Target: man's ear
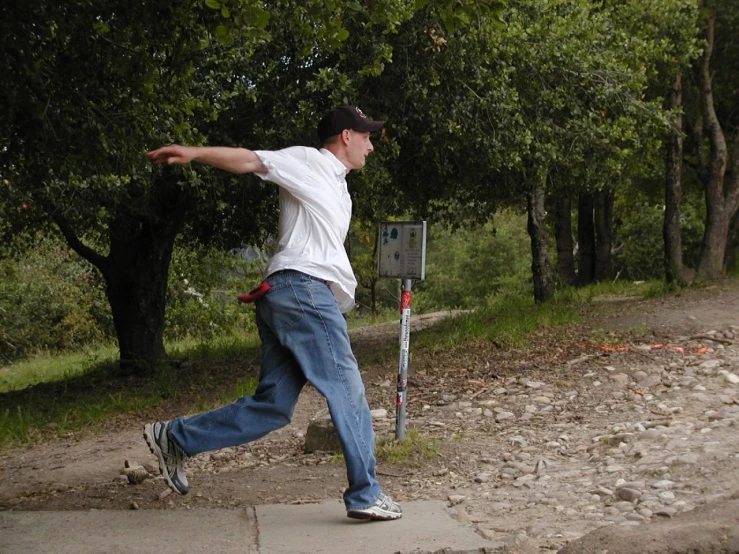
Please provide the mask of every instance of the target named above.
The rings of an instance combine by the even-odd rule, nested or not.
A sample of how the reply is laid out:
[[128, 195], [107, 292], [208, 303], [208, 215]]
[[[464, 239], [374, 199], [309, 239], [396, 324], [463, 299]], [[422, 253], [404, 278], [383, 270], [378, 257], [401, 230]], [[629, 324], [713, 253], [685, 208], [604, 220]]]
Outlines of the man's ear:
[[349, 142], [351, 137], [351, 130], [347, 129], [343, 129], [341, 133], [341, 138], [344, 145], [348, 145]]

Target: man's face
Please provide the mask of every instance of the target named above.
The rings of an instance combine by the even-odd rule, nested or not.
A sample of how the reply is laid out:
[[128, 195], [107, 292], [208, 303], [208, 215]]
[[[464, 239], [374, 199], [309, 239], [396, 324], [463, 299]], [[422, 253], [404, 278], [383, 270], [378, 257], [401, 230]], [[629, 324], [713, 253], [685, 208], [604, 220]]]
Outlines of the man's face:
[[349, 169], [358, 169], [363, 168], [366, 162], [366, 158], [374, 149], [370, 139], [370, 133], [351, 130], [346, 130], [349, 134], [349, 139], [346, 148], [347, 160], [350, 165]]

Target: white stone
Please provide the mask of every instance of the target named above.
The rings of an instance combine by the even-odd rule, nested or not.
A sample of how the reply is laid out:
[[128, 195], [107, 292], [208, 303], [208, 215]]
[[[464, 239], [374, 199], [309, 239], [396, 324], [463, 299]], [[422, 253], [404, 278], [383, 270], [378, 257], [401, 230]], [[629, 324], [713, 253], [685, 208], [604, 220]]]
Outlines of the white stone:
[[724, 378], [726, 382], [735, 385], [739, 384], [739, 376], [733, 373], [727, 373]]
[[387, 417], [388, 413], [386, 409], [375, 409], [370, 411], [370, 412], [372, 419], [383, 419]]

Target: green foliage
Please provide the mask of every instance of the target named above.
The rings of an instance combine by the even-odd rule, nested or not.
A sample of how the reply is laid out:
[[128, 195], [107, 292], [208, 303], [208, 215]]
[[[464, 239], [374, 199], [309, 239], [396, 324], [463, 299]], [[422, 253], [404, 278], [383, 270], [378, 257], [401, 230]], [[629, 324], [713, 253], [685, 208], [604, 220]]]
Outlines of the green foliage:
[[254, 330], [253, 308], [237, 302], [236, 297], [250, 289], [261, 280], [262, 260], [247, 262], [229, 253], [225, 253], [217, 249], [199, 246], [187, 248], [180, 246], [175, 249], [170, 270], [165, 317], [165, 337], [171, 341], [194, 335], [203, 341], [231, 333]]
[[[105, 285], [98, 271], [52, 234], [27, 251], [21, 259], [7, 257], [0, 260], [0, 366], [45, 352], [52, 353], [77, 351], [115, 340], [111, 312], [105, 293]], [[166, 300], [165, 336], [169, 342], [192, 337], [205, 341], [251, 332], [255, 329], [253, 307], [237, 303], [236, 296], [248, 290], [261, 280], [264, 258], [245, 260], [214, 248], [179, 245], [173, 253]]]
[[[664, 275], [664, 244], [662, 236], [662, 229], [664, 221], [664, 205], [657, 203], [651, 203], [641, 195], [622, 202], [621, 216], [615, 226], [615, 239], [616, 251], [613, 262], [615, 270], [621, 279], [642, 281], [654, 279], [662, 279]], [[689, 267], [695, 267], [699, 258], [703, 232], [703, 210], [699, 202], [684, 203], [681, 212], [681, 228], [684, 263]]]
[[413, 309], [421, 313], [454, 308], [469, 309], [483, 306], [487, 298], [498, 293], [510, 282], [529, 282], [531, 277], [529, 245], [524, 216], [508, 212], [501, 212], [485, 224], [455, 230], [439, 225], [433, 225], [427, 243], [427, 259], [426, 280], [414, 285]]
[[42, 240], [21, 259], [6, 258], [0, 260], [0, 364], [41, 352], [75, 349], [91, 343], [110, 340], [113, 336], [109, 305], [105, 296], [103, 280], [97, 271], [53, 236]]

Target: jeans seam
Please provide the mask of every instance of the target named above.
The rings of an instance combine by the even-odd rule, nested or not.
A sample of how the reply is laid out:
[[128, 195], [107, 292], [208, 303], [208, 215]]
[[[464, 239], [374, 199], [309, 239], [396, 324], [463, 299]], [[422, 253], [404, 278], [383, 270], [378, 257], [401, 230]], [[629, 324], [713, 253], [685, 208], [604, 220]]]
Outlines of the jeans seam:
[[358, 410], [350, 393], [350, 388], [345, 378], [343, 367], [338, 362], [336, 355], [336, 351], [329, 332], [327, 328], [326, 322], [321, 312], [317, 307], [313, 294], [310, 288], [306, 287], [312, 306], [319, 318], [321, 322], [327, 343], [331, 351], [331, 355], [340, 378], [343, 390], [348, 401], [351, 405], [354, 417], [354, 430], [357, 431], [354, 435], [359, 438], [364, 449], [372, 455], [374, 455], [368, 444], [364, 441], [358, 428], [358, 424], [356, 416]]

